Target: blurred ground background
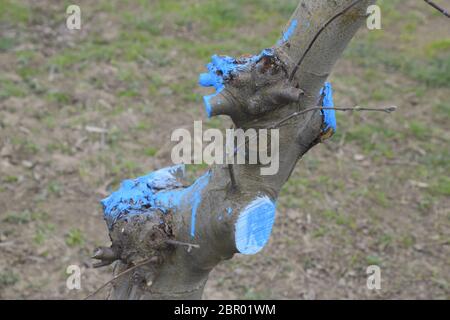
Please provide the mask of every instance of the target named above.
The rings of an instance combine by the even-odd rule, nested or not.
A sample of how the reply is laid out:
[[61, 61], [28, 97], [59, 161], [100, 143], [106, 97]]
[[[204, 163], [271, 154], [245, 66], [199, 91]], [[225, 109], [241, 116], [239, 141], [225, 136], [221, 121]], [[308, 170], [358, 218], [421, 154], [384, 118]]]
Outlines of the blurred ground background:
[[[0, 0], [0, 298], [79, 299], [111, 278], [111, 268], [92, 270], [89, 256], [95, 247], [109, 243], [99, 201], [115, 188], [122, 179], [135, 177], [170, 164], [170, 134], [174, 128], [193, 126], [193, 121], [203, 119], [209, 127], [225, 128], [228, 124], [226, 119], [206, 120], [201, 97], [209, 91], [197, 85], [197, 78], [212, 54], [238, 55], [257, 52], [273, 44], [296, 5], [296, 0], [245, 0], [59, 1], [22, 1]], [[361, 30], [330, 77], [335, 89], [335, 101], [338, 106], [399, 106], [398, 112], [391, 115], [374, 113], [338, 114], [338, 133], [325, 144], [319, 145], [302, 160], [281, 194], [277, 218], [270, 243], [259, 255], [239, 256], [222, 264], [212, 273], [205, 292], [205, 298], [274, 299], [329, 299], [450, 298], [450, 134], [450, 21], [420, 0], [378, 2], [382, 9], [382, 31]], [[65, 8], [72, 3], [80, 5], [82, 12], [82, 30], [70, 31], [65, 28]], [[82, 266], [82, 291], [67, 291], [65, 269], [70, 263]], [[376, 292], [367, 290], [365, 270], [371, 264], [381, 265], [382, 289]], [[205, 166], [188, 166], [192, 177], [205, 170]], [[436, 1], [450, 10], [450, 0]]]

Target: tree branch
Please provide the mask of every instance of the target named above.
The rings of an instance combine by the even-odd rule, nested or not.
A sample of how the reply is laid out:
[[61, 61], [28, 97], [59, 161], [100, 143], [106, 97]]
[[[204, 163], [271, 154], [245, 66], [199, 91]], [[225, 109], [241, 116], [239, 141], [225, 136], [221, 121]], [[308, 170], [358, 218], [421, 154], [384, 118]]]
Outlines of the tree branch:
[[446, 10], [438, 5], [432, 1], [430, 0], [424, 0], [425, 2], [440, 12], [447, 17], [450, 18], [450, 15], [447, 10]]
[[[235, 253], [254, 254], [262, 250], [269, 238], [275, 218], [276, 200], [283, 185], [288, 179], [299, 159], [315, 145], [331, 135], [336, 129], [334, 111], [349, 108], [334, 108], [331, 85], [325, 82], [334, 65], [351, 39], [365, 20], [367, 7], [376, 1], [370, 0], [301, 0], [278, 43], [256, 55], [236, 58], [214, 55], [207, 71], [200, 78], [200, 85], [214, 87], [215, 93], [204, 98], [208, 116], [229, 115], [238, 129], [279, 127], [279, 171], [269, 177], [261, 174], [262, 164], [214, 165], [190, 187], [184, 187], [182, 165], [163, 169], [144, 177], [124, 181], [119, 189], [103, 201], [105, 215], [112, 242], [111, 251], [103, 255], [107, 261], [118, 260], [119, 265], [111, 293], [110, 299], [200, 299], [210, 271], [220, 262], [232, 258]], [[159, 264], [149, 264], [128, 271], [126, 267], [157, 256]], [[185, 244], [192, 248], [198, 245], [197, 250], [185, 250]]]

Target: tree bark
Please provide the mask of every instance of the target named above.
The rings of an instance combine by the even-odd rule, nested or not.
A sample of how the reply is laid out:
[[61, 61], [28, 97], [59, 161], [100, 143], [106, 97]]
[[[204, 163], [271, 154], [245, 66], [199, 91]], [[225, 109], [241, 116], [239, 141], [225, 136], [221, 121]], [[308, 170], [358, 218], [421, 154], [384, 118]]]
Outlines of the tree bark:
[[[200, 299], [210, 271], [221, 261], [232, 258], [235, 253], [253, 254], [262, 249], [270, 234], [275, 212], [276, 200], [283, 185], [287, 181], [299, 159], [316, 144], [329, 137], [336, 130], [323, 111], [317, 110], [294, 117], [289, 117], [294, 113], [320, 104], [324, 94], [324, 84], [337, 60], [356, 32], [365, 21], [367, 7], [376, 0], [302, 0], [290, 19], [280, 40], [276, 45], [257, 56], [225, 61], [234, 68], [229, 74], [213, 72], [220, 67], [221, 57], [211, 65], [210, 72], [200, 80], [203, 85], [216, 85], [217, 93], [204, 99], [210, 116], [224, 114], [230, 116], [236, 128], [249, 129], [279, 128], [279, 171], [274, 175], [261, 175], [262, 165], [214, 165], [192, 185], [187, 187], [182, 183], [183, 168], [178, 166], [158, 171], [149, 176], [124, 182], [119, 190], [103, 201], [112, 243], [111, 248], [100, 248], [95, 256], [103, 266], [116, 260], [116, 275], [144, 260], [148, 263], [125, 274], [113, 282], [109, 299]], [[196, 244], [198, 248], [183, 244]]]

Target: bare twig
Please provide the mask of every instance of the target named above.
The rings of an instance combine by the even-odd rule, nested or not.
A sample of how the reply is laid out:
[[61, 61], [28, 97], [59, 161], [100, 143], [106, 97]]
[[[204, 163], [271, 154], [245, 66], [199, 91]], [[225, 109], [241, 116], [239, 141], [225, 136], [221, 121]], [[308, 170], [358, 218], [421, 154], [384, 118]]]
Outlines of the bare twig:
[[398, 108], [395, 106], [393, 106], [381, 108], [377, 108], [359, 107], [360, 106], [352, 107], [323, 107], [317, 106], [319, 107], [313, 107], [293, 113], [281, 120], [271, 127], [269, 128], [272, 129], [276, 128], [280, 126], [284, 123], [293, 118], [306, 113], [317, 110], [324, 110], [347, 111], [370, 111], [390, 113], [395, 111]]
[[424, 0], [425, 2], [440, 12], [447, 17], [450, 18], [450, 16], [449, 12], [433, 2], [434, 1], [428, 0]]
[[91, 126], [85, 126], [85, 130], [88, 132], [93, 133], [98, 133], [103, 134], [108, 133], [108, 129], [99, 127]]
[[129, 268], [118, 274], [101, 286], [96, 290], [83, 299], [86, 300], [97, 294], [99, 292], [109, 284], [126, 274], [140, 267], [152, 262], [156, 262], [157, 261], [157, 257], [152, 257], [150, 258], [145, 260]]
[[177, 241], [178, 240], [167, 240], [165, 241], [167, 244], [183, 246], [187, 246], [188, 247], [187, 251], [189, 252], [193, 249], [191, 248], [195, 248], [199, 249], [200, 247], [200, 245]]
[[[286, 122], [293, 118], [312, 111], [321, 110], [349, 111], [370, 111], [390, 113], [395, 111], [398, 108], [395, 106], [386, 107], [382, 108], [378, 108], [360, 107], [359, 106], [353, 107], [324, 107], [319, 106], [315, 107], [308, 108], [297, 112], [292, 113], [268, 128], [269, 130], [277, 128], [281, 126]], [[243, 146], [243, 142], [236, 147], [234, 155], [239, 149]], [[249, 141], [251, 141], [259, 135], [255, 134], [249, 137]]]

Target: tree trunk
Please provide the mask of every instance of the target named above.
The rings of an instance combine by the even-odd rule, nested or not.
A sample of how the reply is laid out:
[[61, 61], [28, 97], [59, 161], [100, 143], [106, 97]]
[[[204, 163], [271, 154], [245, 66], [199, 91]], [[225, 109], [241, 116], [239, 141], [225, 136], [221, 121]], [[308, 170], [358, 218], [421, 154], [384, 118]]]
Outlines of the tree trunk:
[[[296, 112], [320, 105], [331, 106], [331, 87], [325, 83], [335, 63], [360, 26], [365, 22], [367, 7], [376, 0], [301, 0], [287, 25], [280, 41], [273, 47], [256, 56], [235, 59], [214, 56], [208, 74], [201, 75], [200, 84], [215, 87], [218, 93], [204, 98], [209, 116], [224, 114], [231, 117], [236, 128], [247, 129], [279, 128], [279, 171], [274, 175], [261, 175], [262, 164], [214, 165], [192, 185], [187, 188], [183, 183], [183, 166], [177, 166], [156, 171], [148, 176], [123, 182], [119, 190], [103, 201], [105, 216], [110, 232], [112, 247], [99, 249], [95, 255], [103, 266], [117, 260], [116, 275], [144, 261], [144, 265], [132, 269], [114, 280], [109, 299], [200, 299], [210, 271], [221, 261], [232, 258], [235, 253], [254, 254], [263, 248], [270, 235], [275, 215], [276, 200], [283, 185], [288, 179], [299, 159], [316, 144], [327, 138], [336, 130], [334, 111], [316, 110], [291, 116]], [[194, 244], [200, 247], [193, 247], [185, 244]]]

